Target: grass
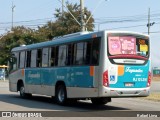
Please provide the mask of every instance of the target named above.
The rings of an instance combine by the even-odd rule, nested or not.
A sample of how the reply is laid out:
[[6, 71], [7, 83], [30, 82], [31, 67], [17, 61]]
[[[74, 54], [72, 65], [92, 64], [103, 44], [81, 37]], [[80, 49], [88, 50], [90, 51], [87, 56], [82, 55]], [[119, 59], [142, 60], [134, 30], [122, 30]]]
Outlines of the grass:
[[152, 79], [152, 81], [160, 81], [160, 76], [153, 76]]
[[[148, 97], [142, 97], [142, 99], [150, 100], [160, 102], [160, 92], [155, 92], [151, 93]], [[152, 82], [153, 81], [159, 82], [158, 81], [160, 82], [160, 76], [153, 76], [152, 78]]]

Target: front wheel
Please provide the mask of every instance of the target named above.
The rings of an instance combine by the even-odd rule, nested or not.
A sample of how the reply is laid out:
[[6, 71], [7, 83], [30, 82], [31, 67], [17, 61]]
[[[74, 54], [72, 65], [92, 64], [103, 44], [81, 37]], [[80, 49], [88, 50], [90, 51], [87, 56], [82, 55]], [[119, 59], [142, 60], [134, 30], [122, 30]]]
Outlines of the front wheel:
[[32, 97], [32, 94], [26, 93], [25, 92], [25, 88], [23, 84], [20, 85], [20, 91], [19, 89], [20, 93], [20, 96], [21, 98]]
[[67, 98], [66, 89], [64, 85], [59, 85], [57, 88], [56, 93], [56, 97], [55, 95], [56, 99], [56, 102], [61, 105], [65, 105], [67, 101]]
[[21, 84], [20, 89], [20, 97], [24, 98], [25, 96], [25, 89], [23, 84]]

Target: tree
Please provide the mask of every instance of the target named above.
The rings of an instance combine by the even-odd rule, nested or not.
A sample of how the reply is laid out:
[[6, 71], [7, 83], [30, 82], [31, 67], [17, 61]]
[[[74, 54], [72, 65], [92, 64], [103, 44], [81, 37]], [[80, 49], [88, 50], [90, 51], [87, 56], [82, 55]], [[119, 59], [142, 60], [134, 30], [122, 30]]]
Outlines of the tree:
[[[12, 29], [13, 33], [9, 33], [1, 38], [0, 39], [0, 64], [5, 64], [6, 66], [9, 56], [10, 58], [10, 53], [12, 48], [17, 47], [24, 44], [27, 45], [40, 42], [51, 40], [54, 37], [61, 36], [72, 33], [79, 32], [81, 28], [79, 24], [75, 21], [69, 12], [64, 12], [62, 16], [60, 9], [56, 9], [56, 11], [55, 15], [54, 13], [56, 20], [55, 22], [50, 21], [45, 25], [41, 27], [38, 27], [38, 30], [34, 30], [23, 26], [19, 26], [15, 27]], [[71, 4], [67, 2], [66, 5], [68, 10], [73, 14], [76, 19], [80, 22], [80, 5], [76, 4]], [[94, 23], [93, 25], [94, 20], [92, 16], [91, 18], [86, 26], [86, 27], [88, 30], [89, 31], [93, 31], [94, 25]], [[85, 23], [91, 14], [91, 12], [87, 10], [87, 8], [84, 9], [85, 15], [88, 17], [85, 19]]]
[[[68, 34], [78, 32], [80, 31], [81, 27], [74, 19], [69, 12], [64, 12], [62, 16], [62, 12], [61, 14], [60, 9], [56, 9], [55, 17], [57, 18], [57, 21], [56, 21], [59, 26], [58, 28], [61, 30], [62, 28], [63, 32], [64, 33], [60, 32], [64, 35], [64, 34]], [[72, 13], [79, 23], [81, 22], [81, 18], [80, 15], [81, 17], [80, 5], [76, 4], [70, 4], [68, 1], [66, 4], [68, 10]], [[94, 25], [93, 23], [94, 21], [93, 17], [91, 17], [88, 23], [86, 26], [87, 30], [89, 31], [93, 31]], [[86, 16], [85, 23], [88, 19], [90, 15], [91, 16], [91, 12], [87, 10], [87, 9], [85, 6], [84, 12]]]
[[[45, 30], [45, 35], [46, 35], [48, 39], [50, 39], [57, 36], [60, 36], [73, 33], [78, 32], [80, 31], [81, 27], [74, 19], [69, 12], [64, 12], [62, 16], [62, 13], [60, 9], [55, 9], [56, 13], [54, 14], [56, 19], [56, 21], [54, 22], [49, 21], [46, 25], [40, 28], [39, 29], [40, 32], [43, 31], [43, 35]], [[80, 15], [81, 11], [80, 10], [80, 5], [76, 4], [71, 4], [67, 2], [66, 5], [67, 9], [72, 13], [79, 23], [80, 23], [81, 20]], [[86, 26], [87, 30], [89, 31], [93, 31], [94, 25], [94, 23], [93, 25], [94, 20], [92, 16], [89, 20], [89, 21]], [[85, 19], [85, 23], [88, 19], [90, 15], [91, 17], [91, 12], [87, 10], [87, 8], [84, 9], [85, 15], [88, 17]]]
[[8, 32], [8, 34], [4, 36], [0, 39], [0, 64], [4, 64], [6, 65], [8, 60], [7, 60], [10, 56], [11, 49], [15, 47], [17, 47], [21, 45], [25, 45], [23, 44], [27, 45], [33, 43], [40, 42], [35, 38], [34, 34], [34, 30], [30, 29], [31, 28], [26, 28], [23, 26], [17, 26], [19, 27], [15, 27], [12, 29], [12, 33]]

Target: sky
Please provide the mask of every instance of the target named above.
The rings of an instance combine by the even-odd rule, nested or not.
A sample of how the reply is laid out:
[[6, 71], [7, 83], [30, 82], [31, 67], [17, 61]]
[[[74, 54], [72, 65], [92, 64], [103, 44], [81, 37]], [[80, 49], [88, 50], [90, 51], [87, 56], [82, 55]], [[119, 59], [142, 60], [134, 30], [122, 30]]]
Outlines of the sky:
[[[160, 33], [160, 0], [84, 0], [84, 6], [88, 8], [92, 13], [93, 16], [95, 20], [95, 31], [107, 29], [108, 30], [122, 30], [139, 32], [148, 34], [148, 30], [147, 26], [148, 20], [148, 10], [150, 7], [150, 23], [155, 23], [150, 29], [151, 52], [151, 57], [152, 67], [160, 67], [160, 55], [159, 53], [160, 49], [159, 45]], [[47, 21], [55, 21], [54, 15], [56, 7], [57, 8], [61, 8], [61, 0], [0, 0], [0, 34], [6, 34], [8, 30], [9, 31], [10, 31], [12, 24], [12, 2], [14, 7], [13, 16], [13, 26], [17, 26], [21, 25], [35, 29], [39, 26], [43, 25], [47, 23]], [[79, 4], [81, 0], [68, 0], [70, 3], [75, 3]], [[63, 0], [66, 2], [67, 0]]]

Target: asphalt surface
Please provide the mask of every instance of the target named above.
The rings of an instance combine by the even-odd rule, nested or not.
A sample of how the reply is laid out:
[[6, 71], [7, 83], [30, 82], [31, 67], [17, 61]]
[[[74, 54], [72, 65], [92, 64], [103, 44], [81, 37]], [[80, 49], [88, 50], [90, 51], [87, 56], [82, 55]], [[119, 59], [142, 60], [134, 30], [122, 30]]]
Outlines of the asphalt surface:
[[[91, 120], [97, 119], [97, 117], [93, 117], [92, 119], [92, 116], [97, 116], [94, 114], [97, 114], [98, 118], [100, 120], [99, 117], [103, 116], [103, 114], [107, 114], [108, 112], [113, 111], [118, 114], [117, 111], [160, 111], [160, 102], [158, 102], [150, 101], [139, 98], [114, 98], [113, 97], [112, 102], [102, 106], [96, 106], [92, 105], [90, 101], [80, 101], [77, 103], [73, 105], [64, 106], [60, 106], [53, 102], [50, 98], [51, 97], [41, 96], [33, 96], [32, 98], [28, 99], [22, 99], [19, 97], [19, 93], [11, 92], [10, 93], [9, 88], [8, 81], [0, 81], [0, 111], [49, 111], [47, 112], [54, 111], [65, 111], [73, 113], [73, 111], [79, 112], [79, 111], [87, 113], [89, 116], [90, 117], [86, 119], [88, 120], [93, 119]], [[151, 92], [159, 92], [160, 90], [160, 82], [152, 82]], [[70, 120], [75, 119], [74, 117], [68, 118], [70, 117], [65, 117]], [[43, 118], [43, 120], [49, 120], [54, 118]], [[55, 119], [58, 120], [64, 119], [64, 117], [61, 118], [59, 117]], [[82, 119], [83, 116], [82, 116], [79, 118], [76, 117], [76, 119]], [[151, 120], [154, 118], [144, 118], [147, 119]], [[115, 116], [109, 118], [112, 119], [117, 119], [117, 118], [112, 118]], [[34, 118], [38, 120], [41, 118]], [[6, 118], [0, 118], [2, 120]], [[129, 119], [132, 120], [131, 116]], [[27, 117], [27, 120], [30, 120], [30, 118], [28, 119]], [[118, 118], [119, 119], [117, 120], [122, 120], [120, 119]], [[14, 119], [17, 120], [17, 118]], [[103, 119], [105, 118], [100, 118]]]

